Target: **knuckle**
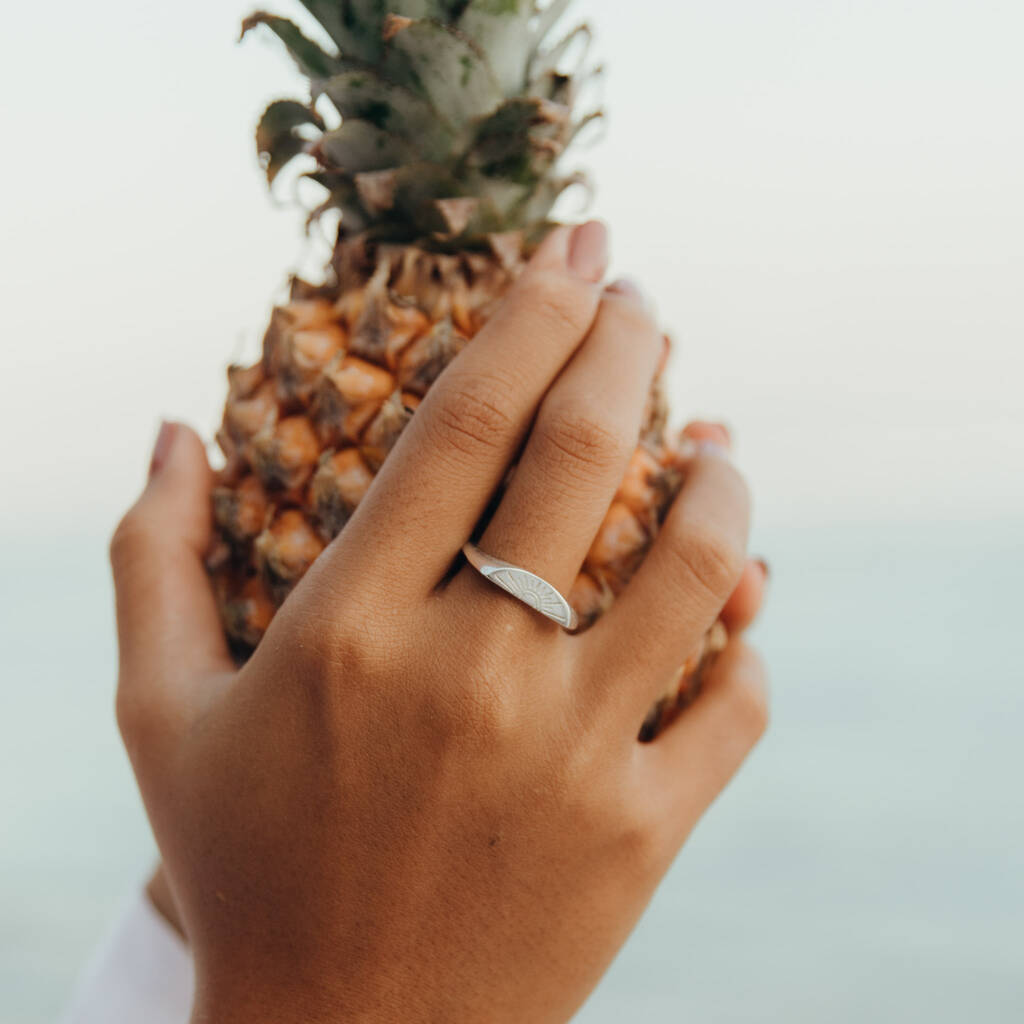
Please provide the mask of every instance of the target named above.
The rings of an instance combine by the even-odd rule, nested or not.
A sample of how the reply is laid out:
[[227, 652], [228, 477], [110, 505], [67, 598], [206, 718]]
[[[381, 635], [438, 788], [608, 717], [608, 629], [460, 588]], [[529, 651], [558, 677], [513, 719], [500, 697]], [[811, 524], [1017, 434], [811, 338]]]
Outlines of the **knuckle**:
[[664, 823], [656, 800], [635, 785], [627, 754], [609, 756], [608, 745], [592, 736], [581, 742], [577, 738], [562, 770], [568, 817], [581, 832], [592, 836], [609, 850], [619, 869], [636, 877], [646, 877], [659, 870], [664, 852]]
[[509, 622], [499, 610], [506, 602], [500, 602], [494, 611], [474, 621], [478, 642], [470, 650], [451, 651], [439, 665], [446, 682], [429, 687], [422, 697], [426, 704], [426, 713], [421, 717], [430, 719], [443, 744], [485, 756], [507, 753], [516, 761], [521, 761], [527, 750], [540, 744], [547, 747], [553, 732], [564, 719], [562, 704], [551, 694], [561, 692], [557, 687], [542, 691], [524, 684], [542, 669], [553, 678], [568, 679], [570, 648], [563, 646], [557, 649], [545, 648], [541, 661], [523, 651], [519, 641], [522, 635], [517, 629], [509, 629]]
[[745, 553], [740, 545], [718, 528], [704, 526], [699, 529], [693, 527], [680, 534], [670, 534], [668, 548], [680, 572], [684, 582], [693, 585], [700, 591], [723, 603], [727, 600], [738, 582], [744, 568]]
[[119, 684], [115, 700], [115, 713], [118, 729], [125, 747], [134, 764], [145, 751], [154, 747], [161, 733], [161, 717], [156, 711], [151, 701], [143, 699], [129, 688]]
[[299, 669], [304, 682], [316, 693], [325, 685], [329, 693], [336, 693], [338, 681], [356, 679], [375, 684], [387, 673], [388, 665], [394, 670], [405, 663], [406, 655], [403, 631], [386, 612], [351, 597], [341, 605], [340, 614], [331, 615], [319, 609], [338, 609], [340, 605], [317, 600], [321, 591], [314, 590], [312, 596], [291, 618], [281, 620], [291, 639], [284, 647], [284, 656]]
[[590, 326], [593, 310], [589, 298], [591, 289], [581, 282], [577, 283], [569, 278], [548, 273], [536, 273], [528, 276], [523, 282], [521, 299], [539, 318], [555, 332], [581, 338]]
[[659, 817], [642, 801], [634, 801], [620, 819], [618, 844], [625, 866], [634, 873], [644, 877], [656, 873], [660, 870], [663, 851], [662, 829]]
[[523, 718], [520, 708], [510, 688], [492, 676], [479, 676], [470, 686], [462, 685], [440, 693], [432, 703], [432, 717], [446, 743], [492, 752], [502, 749], [519, 733]]
[[437, 423], [444, 443], [471, 455], [497, 447], [513, 428], [510, 397], [513, 389], [508, 382], [499, 377], [476, 374], [451, 380], [437, 415]]
[[133, 509], [124, 515], [111, 537], [109, 548], [109, 556], [112, 567], [116, 572], [132, 563], [151, 546], [152, 539], [150, 530], [145, 520], [137, 510]]
[[579, 405], [562, 402], [543, 415], [538, 431], [541, 456], [552, 465], [557, 476], [567, 472], [589, 478], [600, 476], [617, 469], [627, 455], [627, 445], [621, 436]]

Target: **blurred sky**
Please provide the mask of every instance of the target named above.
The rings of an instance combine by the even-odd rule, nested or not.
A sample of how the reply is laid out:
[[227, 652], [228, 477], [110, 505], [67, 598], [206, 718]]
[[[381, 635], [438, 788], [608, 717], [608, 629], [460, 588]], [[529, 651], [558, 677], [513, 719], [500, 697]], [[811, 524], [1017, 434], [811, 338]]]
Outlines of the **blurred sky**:
[[[1016, 0], [721, 0], [715, 3], [579, 1], [599, 29], [598, 51], [609, 65], [607, 139], [582, 157], [599, 183], [595, 210], [613, 225], [616, 268], [646, 282], [680, 342], [673, 378], [678, 413], [723, 416], [739, 430], [741, 460], [754, 480], [762, 524], [928, 518], [950, 521], [1019, 518], [1024, 510], [1024, 304], [1021, 293], [1024, 262], [1023, 6]], [[296, 84], [288, 62], [266, 38], [233, 45], [243, 7], [236, 2], [114, 0], [92, 5], [12, 3], [0, 48], [6, 143], [0, 194], [4, 373], [0, 375], [0, 427], [8, 443], [0, 532], [22, 536], [105, 531], [137, 489], [159, 415], [184, 417], [212, 433], [223, 397], [223, 365], [256, 347], [271, 300], [302, 253], [298, 214], [272, 207], [253, 154], [252, 129], [263, 104]]]

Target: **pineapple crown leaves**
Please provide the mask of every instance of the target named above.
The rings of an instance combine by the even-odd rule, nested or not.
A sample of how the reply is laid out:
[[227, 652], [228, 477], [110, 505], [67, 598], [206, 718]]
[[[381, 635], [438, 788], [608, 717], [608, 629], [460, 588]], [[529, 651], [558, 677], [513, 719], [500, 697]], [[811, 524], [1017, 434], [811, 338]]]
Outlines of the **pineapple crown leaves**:
[[[243, 22], [242, 35], [262, 25], [279, 39], [309, 83], [309, 100], [281, 99], [268, 106], [257, 128], [257, 147], [270, 184], [300, 153], [314, 156], [319, 167], [306, 175], [329, 193], [313, 217], [333, 208], [342, 211], [341, 235], [364, 233], [398, 241], [428, 243], [440, 248], [471, 246], [488, 236], [517, 231], [533, 234], [545, 224], [559, 195], [583, 176], [559, 172], [560, 157], [582, 128], [603, 115], [599, 110], [575, 117], [573, 107], [582, 82], [597, 71], [586, 68], [590, 29], [582, 24], [552, 43], [548, 39], [573, 0], [551, 0], [542, 8], [533, 0], [299, 0], [333, 45], [331, 50], [308, 36], [291, 20], [258, 10]], [[561, 70], [568, 54], [580, 52], [576, 73]]]

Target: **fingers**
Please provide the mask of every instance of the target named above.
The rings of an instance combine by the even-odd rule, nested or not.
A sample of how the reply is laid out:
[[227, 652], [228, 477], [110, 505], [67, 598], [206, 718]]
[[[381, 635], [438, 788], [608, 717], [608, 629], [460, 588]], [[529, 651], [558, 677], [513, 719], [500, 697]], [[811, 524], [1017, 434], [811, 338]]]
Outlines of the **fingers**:
[[116, 593], [120, 662], [118, 709], [122, 727], [143, 717], [177, 718], [184, 715], [191, 694], [211, 673], [227, 671], [232, 667], [203, 561], [210, 537], [210, 493], [212, 476], [200, 438], [182, 424], [163, 424], [154, 454], [149, 482], [137, 503], [125, 516], [112, 539], [110, 552]]
[[[662, 338], [639, 291], [624, 282], [607, 290], [590, 334], [544, 399], [528, 442], [507, 491], [480, 542], [482, 550], [537, 573], [567, 594], [571, 587], [623, 477], [638, 442], [651, 385], [663, 348]], [[477, 584], [475, 572], [466, 574]]]
[[768, 721], [768, 695], [766, 673], [757, 653], [741, 641], [732, 641], [717, 659], [696, 702], [652, 743], [639, 747], [641, 789], [662, 802], [660, 812], [666, 823], [673, 854], [697, 821], [734, 775], [765, 731]]
[[597, 312], [607, 257], [607, 236], [603, 226], [593, 221], [575, 229], [562, 228], [549, 235], [493, 317], [434, 385], [344, 533], [344, 540], [327, 553], [321, 573], [357, 565], [381, 578], [392, 576], [418, 595], [436, 586], [471, 533], [517, 453], [543, 395], [586, 336]]
[[[587, 649], [584, 655], [592, 685], [604, 692], [597, 697], [613, 695], [615, 704], [624, 701], [629, 714], [642, 717], [664, 689], [664, 680], [671, 679], [692, 654], [731, 596], [744, 571], [751, 504], [745, 482], [718, 445], [701, 449], [688, 466], [685, 483], [647, 557], [612, 608], [582, 640]], [[635, 680], [633, 687], [623, 688], [622, 679]]]
[[726, 449], [732, 449], [732, 436], [728, 427], [722, 423], [703, 421], [694, 421], [686, 425], [682, 432], [683, 436], [696, 443], [710, 443], [717, 444]]
[[739, 582], [723, 608], [720, 617], [730, 635], [735, 635], [745, 630], [751, 626], [760, 612], [768, 584], [769, 572], [767, 563], [761, 559], [752, 559], [747, 562]]
[[[767, 586], [769, 574], [768, 564], [762, 559], [751, 559], [747, 563], [735, 590], [723, 607], [720, 617], [731, 635], [735, 635], [750, 627], [760, 612]], [[688, 424], [682, 431], [683, 437], [696, 445], [703, 443], [715, 444], [730, 451], [732, 447], [732, 433], [726, 425], [718, 422], [695, 421]]]

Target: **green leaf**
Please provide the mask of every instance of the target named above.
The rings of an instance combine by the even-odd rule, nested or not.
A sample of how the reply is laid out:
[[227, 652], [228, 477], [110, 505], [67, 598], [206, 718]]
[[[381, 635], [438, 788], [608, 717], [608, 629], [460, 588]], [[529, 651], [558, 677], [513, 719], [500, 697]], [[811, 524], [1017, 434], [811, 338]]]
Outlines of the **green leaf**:
[[442, 165], [424, 162], [407, 165], [399, 169], [396, 184], [396, 207], [410, 213], [415, 213], [419, 207], [428, 205], [439, 199], [463, 194], [460, 185], [450, 170]]
[[589, 25], [581, 24], [571, 31], [560, 41], [549, 49], [536, 54], [530, 68], [531, 78], [536, 79], [546, 74], [559, 71], [559, 65], [566, 54], [578, 40], [583, 39], [580, 56], [576, 67], [567, 73], [573, 75], [579, 72], [586, 60], [592, 42], [593, 34]]
[[283, 42], [302, 73], [311, 79], [326, 78], [343, 70], [343, 64], [338, 58], [327, 53], [315, 42], [306, 37], [298, 27], [290, 20], [259, 11], [251, 15], [243, 21], [241, 38], [260, 25], [265, 25]]
[[551, 0], [539, 13], [534, 32], [534, 51], [540, 47], [557, 22], [562, 18], [572, 4], [574, 0]]
[[389, 12], [414, 20], [431, 20], [448, 25], [455, 25], [472, 0], [393, 0], [389, 7]]
[[494, 232], [524, 229], [546, 220], [559, 196], [572, 185], [585, 183], [586, 179], [580, 173], [564, 177], [550, 177], [529, 187], [504, 179], [484, 178], [468, 181], [466, 191], [480, 198], [482, 206], [479, 221], [486, 224], [485, 231]]
[[335, 0], [298, 0], [302, 5], [316, 20], [337, 46], [341, 54], [346, 57], [369, 61], [374, 60], [379, 53], [379, 43], [374, 47], [367, 45], [368, 41], [360, 32], [353, 32], [345, 21], [345, 5]]
[[470, 0], [466, 9], [475, 9], [480, 12], [500, 17], [518, 18], [527, 21], [531, 20], [534, 6], [532, 0]]
[[344, 122], [340, 128], [324, 134], [320, 142], [319, 149], [329, 168], [341, 170], [350, 175], [362, 172], [380, 170], [408, 163], [415, 158], [415, 151], [407, 142], [382, 130], [370, 122], [356, 119], [351, 119]]
[[502, 178], [529, 186], [544, 176], [563, 151], [569, 128], [569, 109], [538, 98], [518, 97], [507, 101], [481, 124], [469, 156], [469, 161], [488, 176]]
[[572, 125], [566, 144], [567, 147], [573, 144], [586, 129], [592, 124], [605, 119], [606, 115], [603, 110], [595, 110], [580, 118], [577, 122]]
[[536, 189], [532, 191], [527, 201], [514, 211], [515, 222], [523, 226], [532, 225], [547, 220], [556, 202], [565, 191], [574, 185], [581, 185], [590, 190], [590, 182], [580, 171], [567, 176], [547, 179]]
[[383, 51], [382, 31], [385, 18], [395, 6], [401, 6], [400, 0], [390, 4], [385, 0], [333, 0], [333, 5], [340, 10], [340, 20], [348, 42], [338, 42], [344, 52], [348, 48], [362, 59], [371, 64], [377, 64]]
[[472, 0], [459, 20], [459, 32], [472, 41], [486, 58], [505, 95], [521, 94], [525, 85], [532, 46], [533, 33], [530, 24], [533, 6], [532, 0]]
[[317, 113], [308, 105], [296, 100], [279, 100], [270, 104], [260, 119], [256, 134], [257, 147], [260, 153], [269, 152], [275, 142], [284, 136], [292, 134], [299, 128], [306, 125], [312, 125], [322, 130], [323, 122]]
[[272, 186], [277, 177], [287, 164], [305, 151], [306, 145], [303, 140], [295, 136], [289, 136], [278, 141], [271, 149], [264, 152], [261, 157], [261, 164], [266, 174], [268, 185]]
[[387, 81], [371, 70], [349, 72], [332, 78], [323, 85], [323, 91], [344, 118], [354, 118], [369, 122], [381, 129], [415, 144], [418, 151], [428, 160], [441, 160], [449, 157], [453, 146], [454, 130], [428, 100], [406, 88]]
[[541, 75], [532, 77], [528, 88], [527, 95], [543, 98], [567, 106], [572, 106], [576, 90], [574, 81], [571, 77], [557, 72], [548, 71]]
[[426, 235], [443, 229], [443, 219], [434, 205], [436, 200], [463, 194], [460, 184], [446, 167], [429, 163], [417, 163], [400, 168], [397, 174], [395, 194], [395, 209], [406, 223], [414, 225], [419, 232]]
[[359, 200], [354, 182], [349, 176], [333, 172], [317, 171], [303, 176], [325, 188], [329, 194], [329, 198], [311, 213], [307, 227], [328, 210], [332, 208], [338, 209], [342, 216], [342, 230], [346, 235], [355, 234], [365, 230], [369, 226], [371, 219]]
[[515, 213], [529, 198], [532, 192], [531, 186], [504, 179], [479, 176], [467, 180], [467, 191], [480, 198], [484, 209], [491, 215], [487, 231], [499, 231], [520, 226], [515, 218]]
[[324, 126], [320, 118], [309, 106], [294, 100], [280, 100], [270, 104], [262, 116], [256, 131], [257, 149], [268, 178], [268, 184], [272, 185], [282, 168], [305, 149], [307, 141], [297, 130], [307, 125], [322, 130]]
[[421, 94], [439, 111], [443, 111], [457, 127], [462, 127], [494, 110], [504, 98], [501, 88], [480, 51], [450, 28], [433, 22], [418, 21], [401, 28], [389, 42], [384, 58], [383, 70], [386, 77]]

